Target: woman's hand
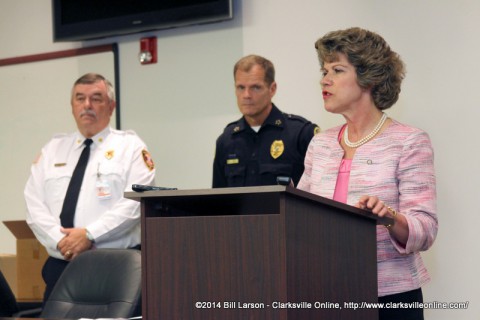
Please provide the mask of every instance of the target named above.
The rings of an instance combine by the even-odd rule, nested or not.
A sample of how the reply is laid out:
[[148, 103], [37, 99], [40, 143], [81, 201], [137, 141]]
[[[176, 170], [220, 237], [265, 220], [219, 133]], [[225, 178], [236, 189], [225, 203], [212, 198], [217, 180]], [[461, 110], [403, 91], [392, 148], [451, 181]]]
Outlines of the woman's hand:
[[387, 217], [394, 218], [393, 209], [388, 206], [376, 196], [362, 196], [356, 205], [356, 207], [369, 210], [374, 214], [379, 216], [380, 217]]
[[409, 234], [408, 223], [404, 215], [394, 209], [390, 207], [382, 201], [376, 196], [371, 196], [365, 195], [361, 196], [359, 200], [355, 206], [362, 209], [369, 210], [374, 214], [380, 217], [388, 217], [394, 219], [394, 224], [388, 227], [387, 228], [393, 238], [403, 246], [407, 243]]

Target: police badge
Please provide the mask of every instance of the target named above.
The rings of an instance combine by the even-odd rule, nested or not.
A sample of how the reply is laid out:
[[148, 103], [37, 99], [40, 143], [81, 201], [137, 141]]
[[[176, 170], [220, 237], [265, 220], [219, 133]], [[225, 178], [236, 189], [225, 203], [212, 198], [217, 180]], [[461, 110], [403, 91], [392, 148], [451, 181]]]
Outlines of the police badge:
[[282, 140], [274, 140], [270, 148], [270, 153], [272, 157], [272, 158], [276, 159], [280, 157], [283, 154], [284, 150], [284, 144]]

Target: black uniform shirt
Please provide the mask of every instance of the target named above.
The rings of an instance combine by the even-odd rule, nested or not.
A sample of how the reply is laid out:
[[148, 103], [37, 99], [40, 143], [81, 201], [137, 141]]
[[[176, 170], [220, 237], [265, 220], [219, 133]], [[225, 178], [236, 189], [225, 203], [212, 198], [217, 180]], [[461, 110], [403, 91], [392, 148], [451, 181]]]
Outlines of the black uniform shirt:
[[271, 111], [258, 133], [251, 128], [243, 117], [237, 121], [228, 124], [223, 133], [217, 138], [213, 172], [213, 188], [271, 185], [277, 184], [277, 176], [291, 177], [296, 186], [299, 181], [304, 170], [304, 158], [309, 143], [314, 134], [319, 130], [318, 126], [299, 116], [282, 113], [274, 104]]

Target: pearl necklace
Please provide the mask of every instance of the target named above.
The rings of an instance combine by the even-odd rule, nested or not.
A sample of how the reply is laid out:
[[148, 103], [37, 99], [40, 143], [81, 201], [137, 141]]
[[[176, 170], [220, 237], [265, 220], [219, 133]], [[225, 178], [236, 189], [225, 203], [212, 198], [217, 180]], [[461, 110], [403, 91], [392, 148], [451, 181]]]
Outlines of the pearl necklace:
[[356, 148], [364, 144], [370, 140], [378, 133], [385, 122], [387, 118], [387, 116], [384, 112], [382, 117], [374, 129], [368, 135], [361, 139], [356, 142], [352, 143], [348, 138], [348, 125], [345, 129], [343, 137], [346, 145], [351, 148]]

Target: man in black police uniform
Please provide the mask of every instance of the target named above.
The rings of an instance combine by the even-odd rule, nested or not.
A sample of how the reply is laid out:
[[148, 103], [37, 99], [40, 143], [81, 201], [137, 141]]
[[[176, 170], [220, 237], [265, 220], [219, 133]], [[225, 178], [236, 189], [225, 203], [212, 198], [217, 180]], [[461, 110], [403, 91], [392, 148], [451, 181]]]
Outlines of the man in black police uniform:
[[234, 70], [235, 88], [238, 106], [243, 117], [237, 121], [230, 123], [216, 141], [216, 148], [213, 171], [213, 188], [270, 185], [276, 185], [278, 176], [290, 177], [296, 186], [304, 170], [304, 158], [309, 143], [314, 134], [319, 130], [318, 126], [299, 116], [283, 113], [272, 103], [272, 99], [276, 92], [277, 86], [274, 78], [275, 74], [273, 63], [262, 57], [254, 55], [249, 55], [239, 60], [235, 65]]

